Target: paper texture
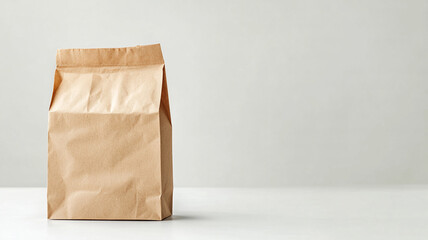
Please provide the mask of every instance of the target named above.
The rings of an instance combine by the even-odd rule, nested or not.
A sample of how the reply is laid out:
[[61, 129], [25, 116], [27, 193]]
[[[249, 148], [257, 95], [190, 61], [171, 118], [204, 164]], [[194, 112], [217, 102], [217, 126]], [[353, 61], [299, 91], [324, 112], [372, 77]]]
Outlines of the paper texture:
[[53, 92], [49, 110], [48, 125], [48, 190], [47, 195], [49, 219], [94, 219], [131, 220], [162, 220], [172, 214], [172, 195], [173, 191], [171, 121], [164, 62], [159, 44], [155, 45], [108, 49], [68, 49], [58, 50]]

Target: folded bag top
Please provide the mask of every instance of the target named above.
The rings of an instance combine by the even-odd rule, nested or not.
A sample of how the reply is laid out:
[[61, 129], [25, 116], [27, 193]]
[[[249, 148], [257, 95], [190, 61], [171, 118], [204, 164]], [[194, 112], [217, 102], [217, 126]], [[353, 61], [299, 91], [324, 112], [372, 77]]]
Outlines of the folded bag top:
[[62, 49], [57, 51], [57, 67], [55, 73], [53, 92], [49, 109], [48, 129], [48, 219], [74, 219], [161, 220], [171, 215], [173, 186], [172, 175], [172, 129], [164, 62], [160, 45], [151, 45], [123, 48], [101, 49]]
[[118, 48], [106, 48], [84, 49], [59, 49], [57, 52], [57, 67], [84, 67], [115, 66], [136, 66], [149, 65], [164, 64], [164, 61], [159, 43], [154, 45], [138, 46], [134, 47]]

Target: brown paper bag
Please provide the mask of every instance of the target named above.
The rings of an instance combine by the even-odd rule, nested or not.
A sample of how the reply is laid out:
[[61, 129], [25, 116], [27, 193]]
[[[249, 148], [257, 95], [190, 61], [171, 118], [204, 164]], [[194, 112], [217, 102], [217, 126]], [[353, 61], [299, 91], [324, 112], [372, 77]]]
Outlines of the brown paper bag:
[[159, 44], [154, 45], [108, 49], [65, 49], [57, 51], [57, 65], [51, 102], [49, 110], [48, 137], [48, 187], [47, 198], [49, 219], [101, 219], [160, 220], [172, 215], [172, 195], [173, 189], [172, 168], [171, 121], [164, 62]]

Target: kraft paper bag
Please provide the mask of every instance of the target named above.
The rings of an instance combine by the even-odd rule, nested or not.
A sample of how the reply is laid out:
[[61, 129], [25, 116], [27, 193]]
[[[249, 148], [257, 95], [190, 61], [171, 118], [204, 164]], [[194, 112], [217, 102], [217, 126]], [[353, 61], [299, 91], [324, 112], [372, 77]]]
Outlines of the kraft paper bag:
[[172, 211], [173, 180], [172, 173], [172, 129], [164, 62], [160, 45], [153, 45], [124, 48], [100, 49], [62, 49], [57, 51], [56, 68], [52, 98], [49, 109], [48, 126], [48, 185], [47, 198], [49, 219], [101, 219], [124, 220], [161, 220], [171, 215]]

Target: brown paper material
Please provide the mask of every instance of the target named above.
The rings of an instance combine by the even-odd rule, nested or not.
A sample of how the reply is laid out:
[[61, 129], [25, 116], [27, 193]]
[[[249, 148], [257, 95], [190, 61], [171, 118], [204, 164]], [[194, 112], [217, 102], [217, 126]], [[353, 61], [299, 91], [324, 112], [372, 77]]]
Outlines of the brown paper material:
[[172, 215], [172, 194], [173, 190], [172, 165], [171, 121], [164, 62], [159, 44], [154, 45], [108, 49], [65, 49], [57, 51], [57, 65], [51, 102], [49, 110], [48, 137], [48, 190], [47, 195], [49, 219], [101, 219], [160, 220]]

